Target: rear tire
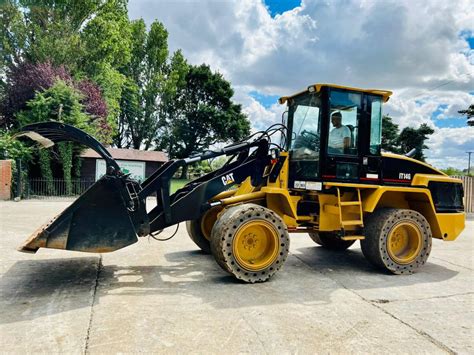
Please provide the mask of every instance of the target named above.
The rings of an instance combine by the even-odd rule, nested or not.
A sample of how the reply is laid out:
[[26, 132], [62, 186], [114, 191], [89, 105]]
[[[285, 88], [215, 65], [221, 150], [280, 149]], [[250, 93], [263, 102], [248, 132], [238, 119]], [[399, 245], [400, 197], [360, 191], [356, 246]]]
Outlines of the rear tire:
[[216, 222], [218, 213], [223, 209], [220, 208], [212, 208], [204, 213], [202, 216], [194, 220], [186, 221], [186, 227], [188, 234], [193, 242], [204, 252], [208, 254], [212, 253], [211, 252], [210, 245], [211, 232], [215, 222]]
[[356, 240], [343, 240], [336, 236], [334, 232], [316, 232], [314, 233], [309, 233], [310, 238], [317, 244], [327, 249], [337, 251], [341, 251], [345, 250], [354, 244]]
[[253, 204], [245, 204], [231, 207], [222, 214], [213, 228], [211, 236], [211, 250], [218, 264], [225, 270], [238, 279], [250, 283], [265, 282], [277, 272], [286, 260], [289, 250], [289, 237], [286, 226], [281, 218], [274, 212], [264, 207]]
[[384, 208], [376, 211], [367, 217], [365, 225], [365, 239], [361, 241], [361, 248], [364, 255], [368, 261], [377, 267], [387, 270], [395, 274], [411, 274], [426, 263], [430, 253], [432, 244], [432, 235], [430, 226], [424, 216], [414, 210], [402, 209]]

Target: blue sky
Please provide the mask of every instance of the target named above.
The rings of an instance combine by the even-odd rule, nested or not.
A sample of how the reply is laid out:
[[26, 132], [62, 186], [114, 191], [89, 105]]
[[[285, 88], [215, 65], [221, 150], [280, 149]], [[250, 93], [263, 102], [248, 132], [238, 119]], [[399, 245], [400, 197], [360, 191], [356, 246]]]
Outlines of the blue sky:
[[268, 95], [261, 93], [257, 91], [250, 91], [248, 94], [253, 98], [259, 102], [263, 107], [267, 109], [271, 108], [271, 106], [276, 104], [277, 103], [279, 98], [285, 95]]
[[468, 42], [470, 49], [474, 49], [474, 37], [467, 37], [466, 40]]
[[270, 13], [273, 17], [277, 15], [293, 9], [301, 4], [301, 0], [265, 0], [265, 4], [268, 8]]
[[430, 148], [426, 153], [429, 162], [439, 167], [454, 166], [462, 169], [466, 164], [465, 149], [474, 150], [474, 127], [466, 127], [466, 120], [458, 112], [474, 102], [474, 1], [350, 0], [292, 0], [288, 1], [266, 0], [129, 0], [130, 18], [144, 18], [148, 25], [156, 20], [162, 22], [168, 30], [170, 52], [180, 49], [191, 64], [207, 63], [231, 82], [235, 92], [234, 100], [241, 104], [254, 129], [262, 129], [280, 120], [284, 107], [276, 103], [278, 97], [295, 93], [314, 83], [335, 83], [354, 87], [386, 89], [395, 92], [384, 108], [402, 128], [408, 126], [416, 127], [425, 122], [436, 130], [427, 143]]
[[432, 117], [433, 123], [434, 123], [436, 127], [445, 128], [447, 127], [452, 128], [461, 128], [465, 126], [466, 126], [466, 119], [463, 117], [443, 118], [441, 119], [437, 118], [433, 113]]
[[[466, 40], [468, 44], [470, 49], [474, 49], [474, 33], [471, 31], [461, 31], [460, 36]], [[474, 19], [473, 20], [474, 22]]]
[[[444, 111], [448, 109], [449, 105], [445, 104], [440, 104], [435, 111], [431, 114], [431, 118], [436, 127], [444, 128], [448, 127], [451, 128], [461, 128], [466, 126], [466, 117], [458, 114], [458, 115], [450, 117], [443, 117]], [[469, 94], [473, 95], [472, 93]], [[474, 95], [473, 100], [474, 102]]]

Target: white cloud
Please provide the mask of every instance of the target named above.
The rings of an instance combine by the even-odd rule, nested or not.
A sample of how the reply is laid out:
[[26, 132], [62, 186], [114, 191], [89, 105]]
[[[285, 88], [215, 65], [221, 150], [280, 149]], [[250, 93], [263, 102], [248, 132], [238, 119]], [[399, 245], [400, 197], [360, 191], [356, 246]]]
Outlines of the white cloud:
[[[149, 23], [156, 19], [164, 23], [168, 30], [171, 50], [182, 48], [185, 55], [192, 64], [207, 63], [224, 74], [236, 88], [236, 100], [243, 104], [244, 110], [251, 117], [255, 128], [261, 128], [272, 122], [279, 122], [282, 108], [275, 106], [267, 109], [247, 94], [252, 91], [273, 95], [288, 95], [316, 82], [330, 82], [361, 87], [371, 87], [394, 90], [394, 95], [385, 108], [402, 127], [425, 123], [435, 126], [430, 115], [439, 111], [438, 119], [459, 117], [458, 110], [465, 108], [474, 101], [469, 92], [474, 90], [474, 54], [461, 34], [474, 33], [474, 2], [470, 0], [447, 1], [443, 0], [420, 1], [400, 0], [323, 1], [303, 0], [301, 6], [271, 18], [263, 2], [247, 0], [212, 1], [130, 0], [129, 6], [131, 18], [143, 17]], [[434, 164], [441, 164], [448, 149], [456, 149], [459, 161], [457, 167], [463, 167], [462, 139], [466, 139], [467, 144], [474, 145], [472, 131], [466, 127], [451, 131], [446, 128], [438, 130], [429, 143], [431, 151], [428, 155]], [[453, 132], [464, 138], [440, 140], [439, 135], [447, 135]]]
[[387, 104], [385, 105], [384, 112], [394, 118], [395, 123], [399, 124], [401, 129], [407, 126], [415, 127], [425, 122], [434, 128], [434, 122], [430, 119], [437, 110], [441, 111], [436, 117], [437, 119], [456, 118], [465, 121], [465, 117], [461, 116], [458, 111], [466, 108], [473, 102], [474, 97], [467, 92], [457, 91], [440, 91], [432, 92], [409, 89], [396, 91]]
[[427, 159], [432, 165], [442, 168], [453, 167], [461, 169], [467, 169], [467, 151], [474, 151], [474, 127], [464, 127], [462, 128], [438, 128], [435, 132], [428, 143], [430, 149], [426, 151]]
[[281, 123], [282, 119], [282, 115], [285, 110], [285, 107], [276, 103], [267, 108], [254, 98], [248, 94], [252, 89], [248, 87], [236, 87], [235, 92], [234, 99], [243, 105], [243, 110], [252, 121], [252, 123], [254, 130], [263, 130], [276, 123]]
[[[401, 130], [407, 126], [416, 127], [423, 123], [430, 125], [436, 131], [427, 142], [429, 149], [424, 152], [429, 163], [440, 168], [453, 167], [461, 169], [467, 168], [467, 156], [466, 151], [474, 151], [474, 127], [470, 127], [466, 126], [466, 117], [459, 114], [458, 111], [466, 108], [474, 102], [474, 96], [466, 92], [454, 91], [449, 91], [427, 92], [421, 95], [417, 94], [418, 90], [408, 89], [398, 91], [385, 106], [385, 112], [394, 118], [394, 122], [400, 125]], [[436, 111], [440, 113], [435, 118], [443, 120], [457, 118], [463, 127], [453, 128], [449, 127], [437, 128], [431, 118]]]
[[299, 89], [313, 82], [335, 82], [358, 86], [388, 87], [394, 89], [410, 87], [426, 88], [446, 80], [454, 80], [448, 90], [474, 88], [474, 77], [465, 78], [468, 73], [473, 74], [472, 63], [472, 52], [467, 43], [460, 35], [461, 31], [474, 31], [474, 3], [468, 0], [452, 2], [440, 1], [419, 2], [394, 0], [388, 1], [303, 1], [302, 6], [272, 18], [261, 1], [168, 1], [137, 0], [129, 2], [130, 15], [133, 19], [142, 16], [149, 23], [156, 19], [164, 23], [170, 34], [171, 49], [181, 48], [192, 63], [198, 63], [205, 59], [215, 68], [226, 73], [235, 85], [251, 85], [261, 91], [271, 88], [282, 93]]

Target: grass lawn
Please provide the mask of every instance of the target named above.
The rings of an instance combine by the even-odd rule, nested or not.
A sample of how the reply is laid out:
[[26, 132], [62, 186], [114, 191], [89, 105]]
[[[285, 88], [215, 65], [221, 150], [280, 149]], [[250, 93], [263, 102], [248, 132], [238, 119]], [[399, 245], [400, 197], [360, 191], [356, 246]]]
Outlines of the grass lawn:
[[192, 180], [182, 179], [172, 179], [171, 181], [170, 192], [171, 194], [178, 190], [180, 188], [181, 188], [189, 182]]

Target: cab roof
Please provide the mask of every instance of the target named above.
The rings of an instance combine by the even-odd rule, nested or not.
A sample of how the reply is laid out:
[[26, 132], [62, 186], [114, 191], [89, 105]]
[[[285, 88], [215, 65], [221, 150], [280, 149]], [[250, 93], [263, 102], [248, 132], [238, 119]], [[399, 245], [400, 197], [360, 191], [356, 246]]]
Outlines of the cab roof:
[[392, 94], [392, 91], [373, 89], [364, 89], [333, 84], [327, 84], [319, 83], [311, 85], [305, 90], [289, 96], [284, 96], [279, 98], [279, 104], [283, 104], [293, 97], [297, 96], [306, 92], [312, 92], [314, 91], [319, 92], [322, 87], [327, 87], [348, 90], [355, 91], [372, 94], [382, 96], [384, 102], [387, 102]]

